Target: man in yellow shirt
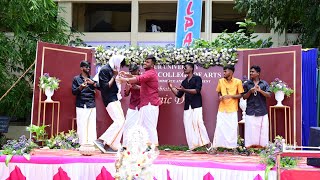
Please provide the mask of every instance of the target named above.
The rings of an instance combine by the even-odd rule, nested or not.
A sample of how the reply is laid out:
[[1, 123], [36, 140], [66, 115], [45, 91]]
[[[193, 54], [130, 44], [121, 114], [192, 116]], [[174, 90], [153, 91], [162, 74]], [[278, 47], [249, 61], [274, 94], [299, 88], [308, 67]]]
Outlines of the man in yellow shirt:
[[218, 148], [216, 147], [221, 147], [233, 149], [237, 148], [237, 140], [238, 118], [237, 114], [238, 108], [238, 100], [241, 98], [244, 91], [241, 80], [233, 77], [233, 74], [235, 69], [233, 65], [228, 65], [224, 67], [224, 78], [219, 79], [218, 84], [216, 90], [218, 94], [220, 102], [217, 116], [216, 127], [213, 142], [213, 147]]

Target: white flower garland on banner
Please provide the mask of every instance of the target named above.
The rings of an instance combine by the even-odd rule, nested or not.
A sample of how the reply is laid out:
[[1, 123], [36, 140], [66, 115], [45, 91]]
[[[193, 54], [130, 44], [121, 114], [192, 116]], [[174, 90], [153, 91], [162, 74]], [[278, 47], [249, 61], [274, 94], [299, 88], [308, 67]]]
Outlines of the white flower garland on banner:
[[223, 66], [229, 64], [234, 65], [238, 62], [237, 56], [237, 52], [235, 48], [230, 49], [224, 48], [217, 49], [205, 48], [174, 48], [152, 47], [121, 47], [123, 48], [115, 47], [111, 47], [105, 50], [101, 45], [96, 48], [95, 56], [97, 64], [103, 65], [106, 64], [113, 55], [124, 55], [126, 58], [126, 64], [135, 63], [141, 65], [147, 55], [152, 54], [157, 58], [158, 64], [163, 65], [185, 64], [187, 62], [191, 62], [199, 65], [205, 68], [209, 68], [211, 66]]
[[153, 179], [153, 173], [152, 166], [153, 162], [157, 157], [159, 155], [159, 151], [155, 150], [155, 145], [150, 146], [149, 148], [147, 144], [149, 135], [145, 129], [141, 126], [134, 126], [129, 130], [128, 135], [128, 143], [126, 149], [121, 150], [117, 154], [117, 159], [115, 163], [116, 168], [116, 172], [115, 179], [118, 180], [140, 180]]

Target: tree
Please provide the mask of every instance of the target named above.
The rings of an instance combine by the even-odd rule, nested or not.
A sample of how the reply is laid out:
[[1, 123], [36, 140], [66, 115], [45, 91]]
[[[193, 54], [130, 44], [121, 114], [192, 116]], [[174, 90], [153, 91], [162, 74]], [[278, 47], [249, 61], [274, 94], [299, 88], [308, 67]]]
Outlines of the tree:
[[[4, 94], [17, 79], [32, 65], [35, 60], [36, 54], [36, 49], [37, 41], [41, 41], [62, 44], [67, 44], [74, 34], [66, 21], [58, 16], [58, 13], [62, 11], [53, 0], [1, 0], [0, 3], [0, 82], [0, 97]], [[0, 102], [0, 115], [14, 116], [18, 118], [27, 118], [31, 113], [32, 99], [33, 77], [34, 73], [33, 68], [26, 75]]]
[[255, 22], [265, 25], [271, 28], [275, 29], [275, 31], [281, 33], [285, 31], [301, 33], [301, 42], [304, 47], [320, 47], [320, 0], [235, 0], [236, 4], [235, 9], [241, 12], [247, 12], [247, 17], [251, 18]]

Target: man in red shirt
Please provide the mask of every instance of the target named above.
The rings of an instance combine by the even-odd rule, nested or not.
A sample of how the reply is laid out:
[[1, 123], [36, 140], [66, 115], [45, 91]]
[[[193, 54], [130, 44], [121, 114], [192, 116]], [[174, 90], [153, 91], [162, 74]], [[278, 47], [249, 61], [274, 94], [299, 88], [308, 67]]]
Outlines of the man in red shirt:
[[153, 55], [149, 55], [144, 62], [144, 66], [145, 72], [141, 75], [135, 77], [129, 78], [122, 78], [124, 77], [119, 78], [120, 81], [125, 82], [132, 84], [141, 83], [140, 92], [140, 118], [141, 124], [147, 131], [149, 135], [149, 143], [158, 146], [157, 124], [158, 120], [159, 112], [159, 106], [161, 103], [159, 98], [158, 89], [158, 75], [153, 66], [156, 64], [156, 59]]
[[[123, 146], [126, 147], [128, 146], [128, 133], [129, 129], [138, 124], [140, 124], [139, 119], [139, 114], [140, 94], [140, 85], [139, 83], [135, 84], [132, 84], [126, 83], [125, 90], [124, 89], [125, 95], [126, 97], [130, 95], [131, 92], [129, 107], [126, 114], [126, 118], [123, 135]], [[131, 75], [136, 76], [140, 74], [140, 70], [138, 65], [136, 64], [131, 64], [129, 67], [129, 71]]]

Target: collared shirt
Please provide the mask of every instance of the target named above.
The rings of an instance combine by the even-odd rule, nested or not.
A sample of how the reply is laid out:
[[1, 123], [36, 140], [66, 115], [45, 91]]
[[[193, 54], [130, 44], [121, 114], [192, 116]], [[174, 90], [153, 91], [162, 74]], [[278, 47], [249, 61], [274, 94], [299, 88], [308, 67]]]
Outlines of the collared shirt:
[[[77, 76], [76, 75], [73, 79], [72, 88], [72, 94], [76, 96], [76, 107], [82, 108], [86, 107], [87, 108], [93, 108], [96, 106], [95, 103], [95, 91], [96, 87], [94, 87], [94, 85], [89, 85], [81, 90], [81, 92], [79, 88], [82, 83], [84, 83], [85, 79], [83, 78], [81, 74]], [[89, 78], [92, 80], [89, 76], [88, 78]], [[97, 86], [99, 85], [97, 84], [95, 85]]]
[[149, 104], [150, 103], [151, 105], [158, 106], [161, 104], [158, 92], [158, 75], [154, 68], [147, 70], [141, 75], [136, 77], [138, 82], [141, 84], [140, 93], [140, 108]]
[[113, 76], [113, 72], [112, 69], [108, 63], [107, 65], [105, 65], [100, 69], [99, 76], [99, 82], [102, 98], [105, 106], [107, 107], [110, 102], [113, 102], [118, 100], [117, 94], [118, 92], [118, 88], [114, 79], [114, 83], [109, 88], [109, 82]]
[[[129, 90], [131, 94], [130, 99], [129, 108], [134, 110], [138, 107], [139, 109], [140, 99], [140, 89], [136, 89], [132, 88]], [[139, 85], [141, 84], [136, 84]]]
[[[200, 76], [194, 75], [193, 75], [189, 81], [188, 78], [188, 77], [182, 81], [181, 86], [182, 86], [186, 89], [195, 89], [197, 92], [197, 94], [195, 94], [185, 93], [185, 101], [184, 110], [188, 110], [190, 105], [192, 109], [200, 107], [202, 107], [202, 97], [200, 91], [201, 93], [202, 84], [202, 80]], [[182, 91], [178, 91], [177, 97], [181, 98], [183, 96], [184, 92]]]
[[[247, 115], [262, 116], [266, 115], [268, 112], [267, 110], [266, 97], [261, 94], [258, 91], [255, 97], [253, 93], [252, 92], [247, 100], [247, 104], [246, 113]], [[261, 90], [265, 91], [266, 92], [271, 92], [270, 89], [269, 85], [266, 81], [262, 80], [260, 80], [258, 84]], [[254, 82], [252, 80], [248, 80], [243, 86], [244, 88], [244, 92], [243, 94], [247, 93], [249, 90], [255, 86]]]
[[[239, 79], [233, 77], [230, 81], [224, 78], [219, 79], [218, 84], [216, 90], [218, 93], [220, 92], [222, 96], [229, 95], [237, 95], [243, 93], [244, 89], [243, 91], [242, 81]], [[220, 100], [218, 112], [237, 112], [238, 110], [238, 99], [231, 98], [229, 99], [225, 99], [221, 101]]]

